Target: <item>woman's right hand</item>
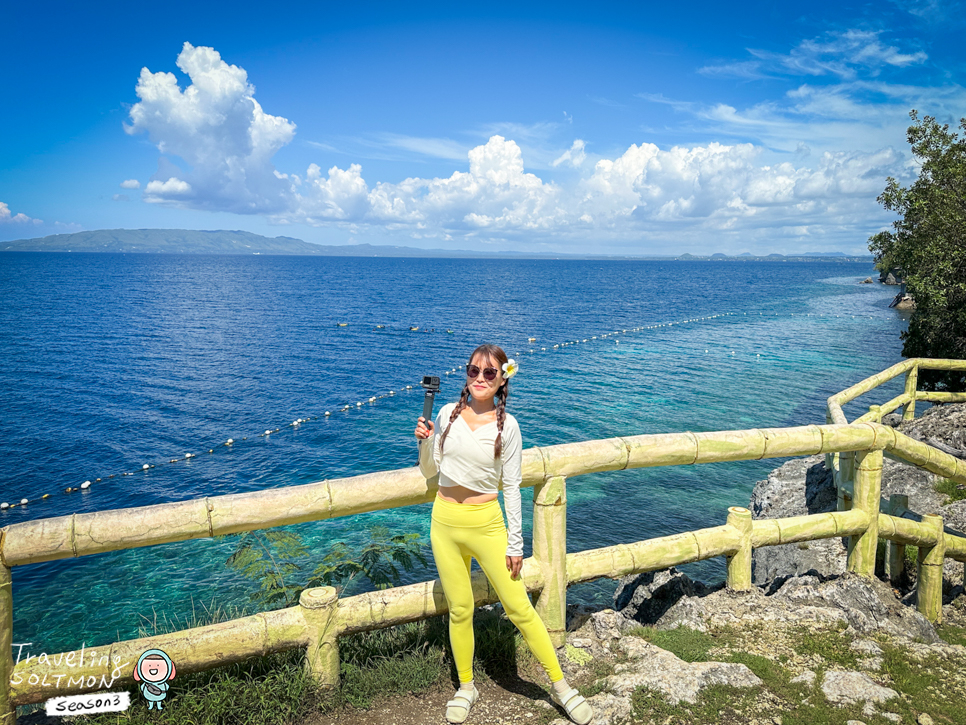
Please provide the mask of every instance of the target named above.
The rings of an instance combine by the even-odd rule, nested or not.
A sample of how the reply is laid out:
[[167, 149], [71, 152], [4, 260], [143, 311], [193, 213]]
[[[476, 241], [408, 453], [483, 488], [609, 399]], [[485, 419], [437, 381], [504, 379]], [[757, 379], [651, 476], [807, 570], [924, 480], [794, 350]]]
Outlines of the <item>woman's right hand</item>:
[[414, 433], [416, 438], [420, 440], [424, 440], [430, 437], [434, 432], [434, 424], [430, 421], [426, 421], [424, 417], [419, 417]]

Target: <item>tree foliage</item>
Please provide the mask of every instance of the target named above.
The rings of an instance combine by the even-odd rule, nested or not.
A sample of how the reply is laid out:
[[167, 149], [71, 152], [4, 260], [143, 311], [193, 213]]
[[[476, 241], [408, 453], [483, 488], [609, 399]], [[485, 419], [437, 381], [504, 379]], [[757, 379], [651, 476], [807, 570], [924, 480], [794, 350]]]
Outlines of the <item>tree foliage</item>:
[[[910, 114], [913, 124], [908, 129], [907, 138], [920, 171], [917, 179], [909, 188], [903, 187], [891, 176], [878, 200], [885, 208], [899, 215], [891, 230], [870, 236], [869, 246], [880, 269], [887, 267], [902, 269], [907, 291], [915, 300], [916, 306], [906, 332], [902, 333], [904, 357], [966, 358], [966, 117], [959, 122], [964, 137], [929, 116], [920, 117], [915, 109]], [[920, 371], [920, 382], [924, 388], [966, 391], [966, 374]]]
[[253, 531], [240, 534], [237, 548], [226, 561], [226, 565], [259, 584], [259, 588], [249, 595], [253, 601], [274, 607], [292, 606], [297, 602], [302, 590], [309, 587], [334, 586], [341, 591], [360, 578], [366, 579], [376, 590], [398, 585], [403, 570], [412, 572], [417, 562], [425, 567], [429, 563], [419, 534], [412, 533], [392, 535], [387, 527], [375, 526], [369, 529], [369, 541], [360, 548], [354, 548], [344, 542], [335, 542], [309, 576], [305, 574], [309, 551], [296, 532], [279, 530]]
[[361, 573], [379, 590], [393, 586], [400, 579], [399, 567], [409, 572], [414, 568], [416, 561], [425, 566], [429, 563], [419, 543], [419, 534], [414, 533], [391, 535], [387, 527], [375, 526], [370, 529], [370, 542], [359, 551], [355, 551], [343, 542], [336, 542], [317, 567], [309, 582], [309, 586], [345, 586]]

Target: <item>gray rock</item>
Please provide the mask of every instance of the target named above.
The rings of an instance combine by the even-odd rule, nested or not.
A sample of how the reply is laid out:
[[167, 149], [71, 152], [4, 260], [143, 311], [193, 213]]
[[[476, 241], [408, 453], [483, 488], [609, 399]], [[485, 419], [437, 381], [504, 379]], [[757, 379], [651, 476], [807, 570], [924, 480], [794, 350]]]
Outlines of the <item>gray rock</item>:
[[[824, 466], [824, 455], [790, 460], [770, 473], [766, 480], [758, 482], [753, 491], [750, 506], [754, 519], [781, 518], [834, 511], [837, 505], [836, 493], [831, 474]], [[780, 576], [798, 575], [814, 571], [824, 576], [844, 573], [846, 569], [846, 545], [841, 537], [813, 541], [758, 548], [753, 551], [753, 581], [761, 585]]]
[[744, 665], [735, 663], [705, 662], [687, 663], [673, 654], [634, 636], [621, 640], [620, 645], [631, 661], [616, 667], [616, 673], [608, 678], [605, 687], [615, 695], [629, 697], [637, 687], [643, 686], [661, 692], [673, 705], [680, 702], [695, 703], [701, 690], [709, 686], [718, 684], [736, 687], [755, 687], [764, 683]]
[[701, 597], [720, 588], [707, 586], [699, 581], [695, 581], [672, 566], [666, 570], [644, 573], [621, 578], [614, 595], [614, 607], [624, 616], [648, 625], [656, 623], [667, 610], [683, 597]]
[[625, 617], [611, 609], [609, 609], [597, 612], [590, 617], [590, 622], [593, 628], [593, 632], [597, 639], [601, 640], [620, 639], [629, 624]]
[[683, 597], [666, 611], [654, 625], [661, 629], [672, 629], [682, 625], [705, 632], [710, 627], [749, 624], [760, 626], [769, 622], [796, 624], [848, 625], [855, 632], [863, 634], [882, 632], [905, 640], [916, 639], [929, 643], [939, 642], [933, 625], [914, 609], [903, 605], [896, 597], [890, 586], [878, 580], [869, 580], [847, 572], [843, 575], [824, 579], [810, 574], [773, 582], [769, 593], [757, 586], [744, 593], [723, 589], [701, 597]]
[[926, 713], [920, 713], [917, 720], [918, 725], [934, 725], [934, 721], [931, 716]]
[[822, 692], [831, 703], [842, 706], [862, 702], [885, 702], [898, 696], [897, 691], [878, 685], [864, 673], [852, 671], [831, 671], [826, 673], [821, 686]]
[[888, 712], [880, 713], [881, 717], [885, 718], [893, 722], [899, 723], [902, 719], [900, 715], [896, 713]]
[[806, 670], [790, 680], [790, 683], [801, 683], [805, 684], [809, 687], [813, 687], [816, 677], [816, 673], [811, 670]]
[[[611, 725], [611, 723], [621, 723], [629, 721], [631, 716], [631, 696], [618, 696], [608, 692], [602, 692], [587, 699], [593, 709], [594, 715], [590, 725]], [[569, 720], [553, 721], [568, 725], [572, 725]]]
[[883, 651], [877, 643], [867, 639], [857, 639], [850, 643], [849, 649], [855, 653], [870, 656], [879, 656], [883, 654]]

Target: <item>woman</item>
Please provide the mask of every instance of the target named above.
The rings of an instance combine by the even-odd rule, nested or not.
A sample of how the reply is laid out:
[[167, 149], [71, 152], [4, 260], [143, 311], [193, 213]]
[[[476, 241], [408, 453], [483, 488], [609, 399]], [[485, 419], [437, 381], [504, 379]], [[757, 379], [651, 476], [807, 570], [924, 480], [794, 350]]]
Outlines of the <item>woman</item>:
[[[431, 546], [449, 610], [449, 634], [461, 688], [447, 704], [446, 717], [450, 723], [463, 723], [479, 694], [473, 683], [474, 634], [472, 622], [474, 603], [470, 580], [471, 558], [476, 558], [501, 600], [508, 617], [515, 624], [551, 679], [551, 697], [578, 725], [586, 725], [593, 715], [590, 705], [565, 680], [547, 630], [533, 608], [519, 574], [522, 566], [523, 544], [521, 528], [520, 494], [522, 446], [517, 420], [505, 410], [510, 380], [517, 367], [496, 345], [482, 345], [472, 352], [467, 369], [467, 378], [458, 403], [442, 406], [435, 424], [420, 417], [414, 434], [419, 441], [421, 473], [428, 479], [439, 474], [439, 487], [432, 511]], [[496, 492], [502, 479], [509, 531], [505, 527]]]

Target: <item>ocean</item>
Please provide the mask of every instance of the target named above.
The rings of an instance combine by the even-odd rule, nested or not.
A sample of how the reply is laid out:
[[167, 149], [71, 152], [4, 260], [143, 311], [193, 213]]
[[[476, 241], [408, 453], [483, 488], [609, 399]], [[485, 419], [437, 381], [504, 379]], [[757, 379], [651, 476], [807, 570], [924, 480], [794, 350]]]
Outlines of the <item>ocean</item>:
[[[0, 502], [29, 502], [0, 512], [0, 527], [28, 520], [292, 485], [415, 465], [413, 427], [422, 407], [421, 376], [441, 375], [440, 404], [458, 397], [462, 374], [447, 375], [481, 342], [495, 342], [521, 363], [507, 407], [520, 422], [525, 448], [621, 435], [824, 424], [826, 397], [898, 361], [906, 316], [887, 307], [896, 288], [859, 282], [874, 273], [871, 263], [819, 262], [495, 260], [48, 253], [0, 254]], [[14, 570], [14, 643], [31, 643], [31, 652], [54, 652], [129, 638], [158, 621], [180, 621], [215, 607], [253, 611], [249, 595], [257, 585], [224, 565], [238, 541], [228, 536], [19, 567]], [[639, 470], [581, 476], [568, 481], [568, 551], [577, 551], [721, 524], [730, 505], [747, 506], [753, 485], [783, 461], [773, 460]], [[311, 549], [301, 564], [310, 572], [334, 541], [359, 546], [375, 524], [428, 539], [429, 504], [291, 527]], [[608, 604], [615, 584], [605, 580], [571, 587], [568, 601]], [[713, 581], [724, 577], [723, 559], [685, 566], [690, 575]], [[528, 556], [532, 488], [522, 494]], [[403, 576], [404, 583], [435, 577], [431, 564]], [[863, 405], [893, 398], [902, 384], [896, 381]], [[63, 493], [89, 480], [94, 483], [84, 491]], [[857, 402], [845, 410], [851, 418], [862, 411]]]

